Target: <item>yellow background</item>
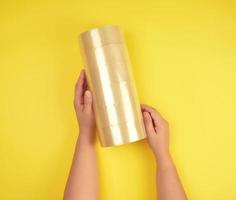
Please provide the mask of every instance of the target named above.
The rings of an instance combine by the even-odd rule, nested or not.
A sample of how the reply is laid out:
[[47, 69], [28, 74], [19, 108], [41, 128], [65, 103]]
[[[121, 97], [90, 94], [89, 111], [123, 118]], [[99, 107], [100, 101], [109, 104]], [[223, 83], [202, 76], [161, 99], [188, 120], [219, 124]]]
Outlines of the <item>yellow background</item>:
[[[124, 31], [133, 66], [133, 71], [140, 100], [157, 108], [169, 122], [171, 128], [170, 147], [182, 181], [190, 200], [236, 200], [236, 129], [235, 125], [236, 101], [236, 4], [233, 0], [212, 1], [144, 0], [140, 1], [130, 0], [99, 0], [57, 1], [52, 0], [38, 1], [23, 0], [19, 1], [4, 1], [0, 3], [0, 162], [0, 200], [61, 200], [70, 165], [78, 130], [73, 107], [73, 95], [74, 85], [82, 65], [77, 39], [79, 33], [93, 27], [111, 24], [120, 25]], [[145, 141], [135, 143], [119, 147], [102, 149], [98, 146], [99, 167], [102, 200], [155, 200], [155, 164], [151, 153]]]

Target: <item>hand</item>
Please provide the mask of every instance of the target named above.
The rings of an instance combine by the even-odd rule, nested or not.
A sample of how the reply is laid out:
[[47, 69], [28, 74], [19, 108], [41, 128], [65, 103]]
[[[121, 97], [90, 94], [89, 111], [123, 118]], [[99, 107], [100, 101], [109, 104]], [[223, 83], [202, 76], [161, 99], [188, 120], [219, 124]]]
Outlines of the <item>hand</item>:
[[75, 87], [75, 92], [74, 105], [77, 118], [80, 130], [80, 135], [79, 137], [84, 139], [88, 142], [92, 143], [94, 141], [95, 133], [94, 135], [96, 125], [95, 124], [95, 120], [93, 108], [93, 100], [91, 91], [89, 91], [85, 73], [84, 69], [83, 71], [82, 69], [78, 80]]
[[169, 139], [168, 137], [169, 133], [169, 129], [167, 121], [164, 119], [162, 117], [155, 109], [149, 106], [142, 104], [141, 103], [141, 108], [143, 116], [144, 123], [146, 131], [148, 141], [149, 145], [153, 152], [157, 160], [159, 160], [163, 158], [169, 157]]

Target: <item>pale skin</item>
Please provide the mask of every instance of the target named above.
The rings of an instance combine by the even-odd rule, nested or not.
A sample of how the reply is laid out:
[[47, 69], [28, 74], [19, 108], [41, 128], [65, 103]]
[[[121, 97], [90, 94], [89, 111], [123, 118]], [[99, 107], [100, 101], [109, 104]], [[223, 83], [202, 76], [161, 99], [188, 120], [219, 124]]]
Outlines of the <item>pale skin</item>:
[[[70, 172], [64, 194], [64, 200], [98, 200], [99, 198], [98, 172], [97, 159], [95, 149], [95, 132], [96, 126], [93, 108], [93, 103], [92, 94], [88, 87], [84, 70], [82, 70], [75, 87], [75, 92], [74, 105], [79, 126], [80, 133], [77, 141], [73, 160]], [[141, 109], [147, 136], [148, 143], [154, 155], [158, 167], [156, 179], [157, 179], [157, 200], [187, 200], [184, 190], [179, 178], [173, 161], [169, 151], [169, 127], [167, 122], [160, 114], [157, 110], [147, 105], [141, 104]]]

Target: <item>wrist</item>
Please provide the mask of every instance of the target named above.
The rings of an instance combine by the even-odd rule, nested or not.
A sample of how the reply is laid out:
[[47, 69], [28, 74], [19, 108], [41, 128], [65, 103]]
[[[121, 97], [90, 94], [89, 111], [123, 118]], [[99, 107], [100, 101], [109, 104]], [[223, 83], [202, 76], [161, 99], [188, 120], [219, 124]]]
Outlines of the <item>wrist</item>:
[[92, 133], [96, 130], [92, 127], [86, 126], [79, 126], [79, 129], [80, 135], [83, 134], [89, 135], [94, 134]]
[[91, 131], [86, 132], [88, 131], [80, 131], [78, 138], [78, 143], [81, 144], [87, 145], [90, 146], [94, 146], [95, 142], [95, 140], [94, 133], [89, 132]]
[[172, 160], [171, 156], [169, 152], [166, 152], [162, 153], [154, 153], [156, 161], [157, 161], [159, 165], [162, 164], [168, 163]]

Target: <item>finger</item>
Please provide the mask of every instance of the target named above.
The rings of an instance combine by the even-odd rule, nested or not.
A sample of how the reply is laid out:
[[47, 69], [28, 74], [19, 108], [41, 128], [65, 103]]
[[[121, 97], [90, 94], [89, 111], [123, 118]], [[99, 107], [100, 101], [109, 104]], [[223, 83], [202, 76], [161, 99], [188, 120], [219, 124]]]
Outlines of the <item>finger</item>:
[[143, 112], [143, 118], [146, 132], [149, 137], [151, 133], [152, 134], [156, 132], [155, 131], [153, 126], [152, 119], [149, 113], [147, 112]]
[[85, 73], [84, 70], [81, 70], [80, 75], [77, 81], [75, 88], [75, 104], [79, 106], [82, 106], [84, 103], [84, 99], [83, 97], [85, 89], [84, 91], [84, 89], [85, 79], [86, 81], [85, 77]]
[[86, 89], [84, 96], [84, 111], [87, 112], [91, 112], [92, 110], [92, 95], [91, 91], [87, 90]]
[[154, 125], [157, 126], [161, 124], [164, 120], [160, 113], [156, 110], [156, 109], [144, 104], [141, 104], [141, 110], [144, 112], [149, 112], [152, 118]]

